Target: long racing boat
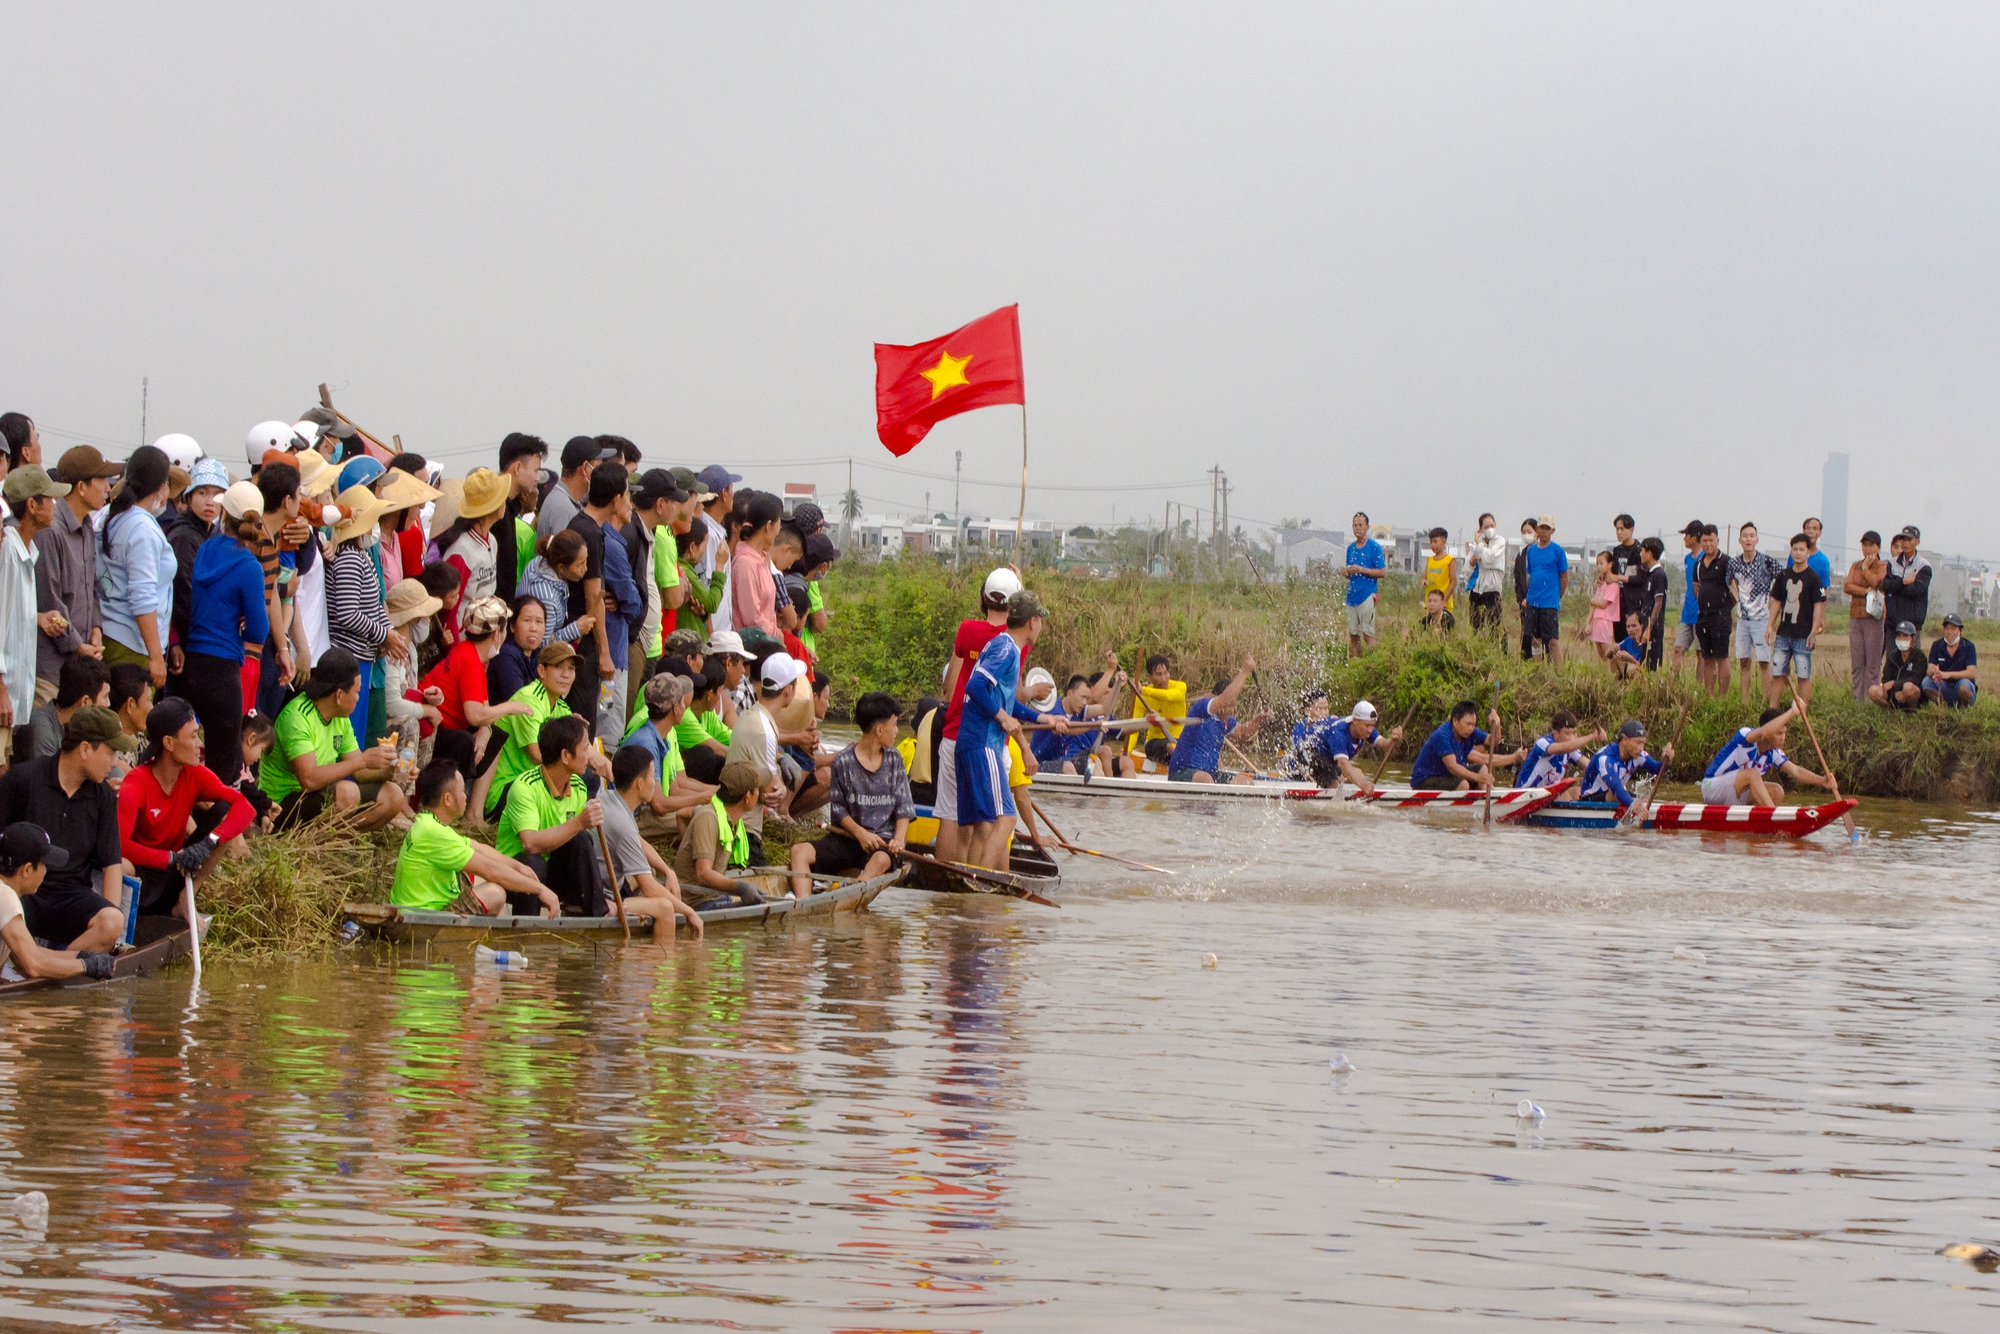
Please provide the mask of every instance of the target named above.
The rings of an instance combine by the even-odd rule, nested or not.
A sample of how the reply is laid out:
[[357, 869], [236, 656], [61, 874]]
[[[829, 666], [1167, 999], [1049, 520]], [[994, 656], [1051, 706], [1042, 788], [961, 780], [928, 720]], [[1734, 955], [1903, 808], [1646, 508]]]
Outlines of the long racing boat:
[[[1661, 803], [1653, 806], [1640, 828], [1664, 832], [1687, 831], [1798, 837], [1812, 834], [1859, 806], [1855, 799], [1844, 798], [1814, 806], [1713, 805], [1696, 803]], [[1524, 815], [1518, 823], [1534, 826], [1578, 830], [1602, 830], [1617, 827], [1623, 808], [1612, 802], [1555, 801]]]

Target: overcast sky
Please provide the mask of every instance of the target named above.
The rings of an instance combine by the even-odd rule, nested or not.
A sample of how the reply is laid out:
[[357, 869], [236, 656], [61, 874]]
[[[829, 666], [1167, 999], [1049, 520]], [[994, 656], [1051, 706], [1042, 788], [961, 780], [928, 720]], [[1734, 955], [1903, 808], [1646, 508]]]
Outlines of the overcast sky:
[[[1030, 491], [1030, 514], [1091, 523], [1208, 502], [1207, 468], [1227, 469], [1238, 523], [1302, 517], [1336, 527], [1358, 506], [1391, 523], [1467, 528], [1479, 510], [1555, 514], [1561, 537], [1606, 534], [1619, 508], [1653, 532], [1695, 516], [1786, 531], [1819, 507], [1826, 452], [1854, 454], [1850, 532], [1920, 523], [1928, 546], [2000, 557], [2000, 245], [2000, 8], [1968, 5], [948, 6], [9, 6], [0, 17], [6, 295], [0, 322], [0, 406], [122, 451], [139, 439], [141, 376], [151, 377], [149, 433], [183, 429], [237, 467], [252, 422], [301, 412], [323, 380], [356, 420], [462, 472], [510, 431], [627, 433], [656, 461], [728, 462], [758, 485], [844, 482], [847, 455], [870, 509], [952, 508], [950, 482], [896, 474], [874, 434], [871, 343], [923, 341], [1008, 302], [1021, 303], [1033, 484], [1089, 489]], [[1012, 484], [1019, 478], [1020, 414], [997, 407], [944, 423], [901, 466]], [[1012, 515], [1011, 490], [968, 485], [966, 511]]]

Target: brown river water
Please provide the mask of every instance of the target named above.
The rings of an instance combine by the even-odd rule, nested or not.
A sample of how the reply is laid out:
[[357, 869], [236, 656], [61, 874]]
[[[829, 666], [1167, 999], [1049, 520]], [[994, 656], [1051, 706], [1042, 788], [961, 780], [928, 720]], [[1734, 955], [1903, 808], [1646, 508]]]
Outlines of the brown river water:
[[[397, 956], [362, 946], [314, 963], [219, 967], [7, 1002], [0, 1082], [0, 1326], [54, 1329], [374, 1330], [675, 1322], [743, 1330], [1468, 1329], [1536, 1319], [1636, 1330], [2000, 1329], [2000, 1278], [1935, 1253], [1950, 1242], [2000, 1243], [2000, 1053], [1995, 1030], [2000, 821], [1993, 813], [1870, 802], [1859, 847], [1835, 828], [1803, 842], [1454, 827], [1376, 811], [1313, 815], [1202, 803], [1172, 809], [1070, 799], [1046, 803], [1072, 838], [1181, 870], [1171, 879], [1077, 857], [1059, 909], [897, 890], [839, 924], [659, 948], [532, 947], [527, 972], [476, 971], [466, 952]], [[46, 1231], [24, 1230], [5, 1203], [28, 1188], [49, 1196]]]

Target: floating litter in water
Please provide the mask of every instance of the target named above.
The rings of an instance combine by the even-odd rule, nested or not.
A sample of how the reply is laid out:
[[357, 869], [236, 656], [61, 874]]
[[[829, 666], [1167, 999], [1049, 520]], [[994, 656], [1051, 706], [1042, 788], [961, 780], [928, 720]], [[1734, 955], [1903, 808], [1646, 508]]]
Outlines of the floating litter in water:
[[1335, 1051], [1329, 1061], [1331, 1071], [1336, 1074], [1344, 1074], [1354, 1072], [1356, 1068], [1349, 1060], [1344, 1051]]
[[495, 951], [484, 945], [476, 945], [474, 955], [476, 965], [484, 965], [506, 970], [520, 970], [529, 968], [529, 961], [526, 955], [518, 951]]
[[1962, 1260], [1983, 1272], [1993, 1272], [2000, 1267], [2000, 1253], [1986, 1246], [1969, 1243], [1957, 1243], [1942, 1248], [1938, 1253], [1949, 1258]]
[[1706, 963], [1705, 953], [1687, 946], [1676, 946], [1673, 952], [1673, 959], [1698, 963]]
[[1214, 968], [1218, 967], [1218, 957], [1213, 953], [1205, 953], [1202, 958], [1202, 966], [1205, 968]]
[[12, 1211], [27, 1229], [40, 1231], [46, 1228], [49, 1212], [48, 1198], [41, 1191], [28, 1191], [17, 1197], [12, 1204]]
[[1538, 1122], [1545, 1118], [1545, 1111], [1530, 1100], [1524, 1099], [1517, 1104], [1516, 1114], [1518, 1120]]

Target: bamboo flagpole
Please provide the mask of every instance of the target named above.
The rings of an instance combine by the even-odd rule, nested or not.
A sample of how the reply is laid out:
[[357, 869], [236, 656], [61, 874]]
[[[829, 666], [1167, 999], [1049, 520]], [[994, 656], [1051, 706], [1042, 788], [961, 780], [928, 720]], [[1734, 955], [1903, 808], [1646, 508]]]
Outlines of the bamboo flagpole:
[[1016, 568], [1021, 568], [1023, 564], [1023, 535], [1028, 469], [1028, 441], [1025, 402], [1025, 394], [1021, 404], [1022, 444], [1022, 475], [1019, 507], [1017, 511], [1017, 527], [1015, 557]]

